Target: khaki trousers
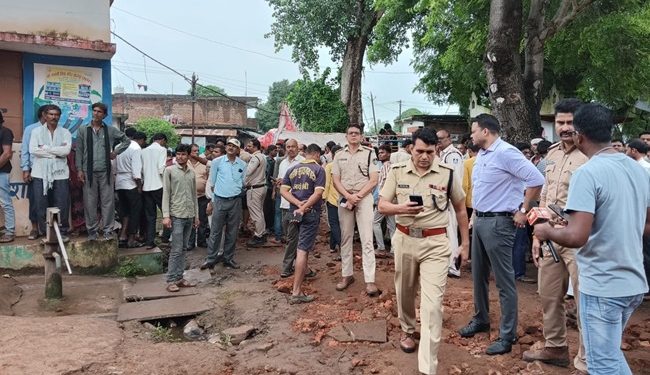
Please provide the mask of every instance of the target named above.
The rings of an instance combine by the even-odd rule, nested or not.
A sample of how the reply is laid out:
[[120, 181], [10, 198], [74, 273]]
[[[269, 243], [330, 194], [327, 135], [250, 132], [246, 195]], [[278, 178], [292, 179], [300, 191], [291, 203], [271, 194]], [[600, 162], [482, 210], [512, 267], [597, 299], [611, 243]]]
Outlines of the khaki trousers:
[[264, 216], [264, 200], [266, 195], [267, 187], [258, 187], [260, 188], [248, 189], [246, 195], [249, 213], [250, 217], [254, 224], [254, 235], [257, 237], [262, 237], [266, 230], [266, 224]]
[[373, 196], [370, 194], [363, 198], [353, 210], [349, 210], [339, 206], [338, 210], [341, 233], [341, 244], [342, 276], [345, 277], [353, 276], [353, 243], [355, 224], [356, 223], [359, 233], [362, 247], [362, 259], [364, 274], [364, 279], [366, 283], [375, 283], [375, 257], [373, 245], [373, 221], [374, 217], [373, 206]]
[[[566, 335], [566, 311], [564, 298], [567, 292], [570, 278], [574, 295], [578, 296], [578, 267], [575, 259], [577, 250], [564, 247], [554, 243], [560, 259], [560, 263], [555, 263], [549, 251], [544, 251], [540, 264], [538, 275], [538, 291], [541, 299], [543, 311], [543, 331], [546, 347], [560, 347], [567, 346]], [[579, 370], [587, 372], [586, 358], [580, 330], [579, 332], [579, 345], [578, 352], [574, 360], [574, 367]], [[575, 301], [578, 311], [578, 328], [580, 329], [580, 319], [579, 314], [580, 308], [577, 297]]]
[[443, 318], [442, 301], [446, 285], [449, 260], [451, 253], [447, 236], [443, 234], [424, 238], [414, 238], [406, 235], [398, 230], [391, 240], [395, 250], [395, 285], [399, 320], [403, 331], [407, 333], [414, 333], [416, 325], [415, 302], [417, 292], [418, 280], [420, 281], [421, 293], [420, 313], [421, 325], [421, 335], [418, 352], [418, 361], [419, 371], [425, 374], [436, 374], [438, 362], [437, 355], [440, 342]]

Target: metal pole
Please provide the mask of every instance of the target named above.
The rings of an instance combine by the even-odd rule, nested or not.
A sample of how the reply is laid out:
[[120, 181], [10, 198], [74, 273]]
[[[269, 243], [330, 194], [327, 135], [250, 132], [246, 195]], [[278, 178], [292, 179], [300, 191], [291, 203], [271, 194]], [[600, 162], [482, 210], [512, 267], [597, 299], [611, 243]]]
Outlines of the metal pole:
[[373, 120], [375, 133], [376, 134], [378, 135], [377, 128], [377, 124], [375, 115], [374, 100], [372, 92], [371, 91], [370, 96], [371, 104], [373, 116]]
[[192, 111], [191, 119], [192, 133], [192, 144], [195, 143], [195, 115], [196, 93], [196, 86], [198, 79], [198, 78], [194, 72], [192, 76], [191, 87]]

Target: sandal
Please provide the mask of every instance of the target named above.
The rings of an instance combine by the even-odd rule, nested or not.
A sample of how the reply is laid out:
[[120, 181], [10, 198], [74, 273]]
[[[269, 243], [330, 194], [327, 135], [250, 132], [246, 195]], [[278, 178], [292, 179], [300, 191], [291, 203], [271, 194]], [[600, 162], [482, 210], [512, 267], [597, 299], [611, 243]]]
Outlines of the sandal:
[[182, 279], [177, 282], [174, 284], [178, 287], [184, 288], [185, 287], [195, 287], [196, 285], [195, 283], [191, 283], [191, 282], [185, 279]]
[[289, 304], [294, 305], [292, 304], [297, 304], [308, 303], [313, 301], [316, 299], [312, 296], [306, 295], [304, 294], [300, 294], [302, 295], [294, 296], [292, 295], [289, 300]]
[[174, 283], [168, 283], [166, 290], [169, 292], [179, 292], [180, 290], [179, 286]]

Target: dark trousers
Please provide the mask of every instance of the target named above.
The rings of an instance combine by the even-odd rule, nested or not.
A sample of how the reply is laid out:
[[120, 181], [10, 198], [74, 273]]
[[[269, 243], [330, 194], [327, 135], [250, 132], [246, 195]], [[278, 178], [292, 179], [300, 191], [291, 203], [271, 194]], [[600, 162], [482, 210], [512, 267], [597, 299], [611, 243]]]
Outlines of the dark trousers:
[[189, 239], [188, 248], [194, 248], [197, 244], [204, 248], [207, 243], [207, 239], [210, 235], [208, 223], [208, 219], [206, 211], [209, 200], [207, 197], [203, 196], [197, 199], [198, 203], [199, 217], [199, 227], [195, 229], [192, 228]]
[[490, 323], [489, 312], [489, 278], [490, 268], [493, 270], [499, 295], [501, 311], [500, 330], [500, 336], [503, 340], [511, 342], [517, 338], [516, 330], [518, 317], [517, 304], [517, 294], [512, 263], [512, 252], [515, 236], [515, 226], [512, 217], [475, 217], [472, 242], [471, 257], [475, 312], [474, 319], [479, 323]]
[[215, 197], [213, 203], [212, 227], [208, 243], [208, 252], [206, 262], [213, 263], [217, 263], [219, 246], [222, 236], [225, 232], [224, 249], [223, 257], [224, 261], [233, 261], [237, 238], [242, 218], [242, 199], [238, 197], [231, 199], [227, 199]]
[[67, 234], [69, 230], [69, 180], [54, 180], [51, 188], [44, 193], [43, 179], [38, 178], [33, 178], [33, 196], [35, 204], [35, 208], [37, 215], [38, 229], [40, 234], [46, 234], [46, 213], [48, 207], [56, 207], [60, 209], [59, 224], [62, 234]]
[[151, 191], [144, 191], [142, 195], [144, 203], [144, 213], [146, 220], [146, 224], [145, 241], [146, 245], [153, 245], [155, 237], [157, 216], [157, 208], [162, 209], [162, 202], [163, 188]]
[[643, 263], [645, 271], [646, 278], [648, 283], [650, 283], [650, 236], [644, 236], [643, 239]]
[[[37, 222], [38, 218], [37, 210], [36, 207], [36, 203], [34, 199], [34, 183], [32, 179], [27, 185], [27, 196], [29, 203], [29, 219], [31, 223]], [[37, 228], [33, 228], [31, 229], [35, 229]]]
[[296, 256], [299, 236], [299, 226], [288, 223], [293, 216], [293, 212], [288, 209], [282, 209], [282, 223], [286, 233], [287, 238], [287, 242], [285, 246], [285, 254], [283, 259], [282, 272], [287, 274], [292, 273]]
[[265, 220], [266, 228], [269, 233], [274, 229], [275, 213], [275, 200], [272, 196], [273, 188], [267, 188], [267, 192], [264, 200], [263, 207], [264, 216]]
[[327, 202], [326, 204], [328, 221], [330, 229], [329, 245], [331, 250], [335, 249], [338, 246], [340, 249], [341, 241], [341, 233], [339, 220], [338, 213], [338, 207]]
[[123, 189], [117, 190], [119, 202], [119, 214], [121, 219], [128, 218], [127, 234], [132, 235], [137, 234], [140, 226], [140, 219], [142, 211], [143, 202], [141, 193], [139, 191], [137, 187], [129, 190]]
[[513, 266], [515, 279], [525, 276], [526, 272], [526, 253], [529, 252], [531, 247], [529, 233], [528, 228], [528, 224], [523, 228], [517, 228], [515, 233], [515, 237], [513, 249]]
[[281, 198], [279, 194], [275, 196], [274, 209], [274, 231], [275, 239], [279, 241], [282, 239], [284, 233], [283, 228], [283, 215], [282, 211], [284, 211], [280, 208], [281, 202]]

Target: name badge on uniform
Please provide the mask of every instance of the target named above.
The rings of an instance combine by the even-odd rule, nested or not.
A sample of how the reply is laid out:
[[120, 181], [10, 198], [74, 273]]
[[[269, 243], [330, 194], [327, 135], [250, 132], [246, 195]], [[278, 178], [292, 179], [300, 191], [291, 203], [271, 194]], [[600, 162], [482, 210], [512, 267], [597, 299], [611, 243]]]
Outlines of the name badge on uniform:
[[410, 188], [410, 185], [406, 184], [398, 184], [398, 188]]
[[431, 184], [430, 183], [429, 188], [438, 190], [443, 191], [447, 191], [447, 187], [442, 185], [435, 185]]

